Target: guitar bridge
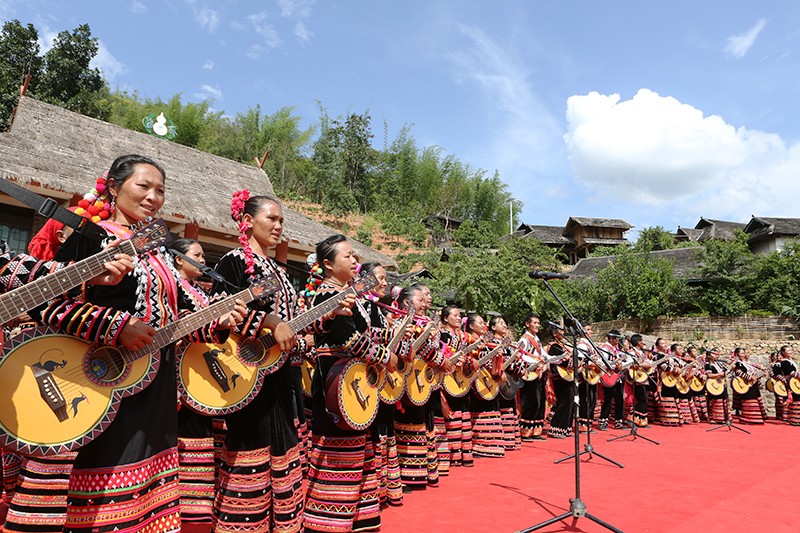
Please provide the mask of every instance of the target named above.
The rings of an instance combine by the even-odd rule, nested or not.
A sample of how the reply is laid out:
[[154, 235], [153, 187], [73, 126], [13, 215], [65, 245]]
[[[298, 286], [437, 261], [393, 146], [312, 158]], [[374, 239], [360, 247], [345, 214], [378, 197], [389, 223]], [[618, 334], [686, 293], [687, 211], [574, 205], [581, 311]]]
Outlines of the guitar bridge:
[[66, 421], [68, 418], [66, 407], [66, 401], [51, 373], [36, 365], [32, 365], [32, 369], [38, 385], [41, 397], [53, 411], [57, 418], [61, 422]]
[[463, 387], [463, 382], [459, 377], [458, 372], [454, 373], [453, 374], [453, 378], [458, 387]]
[[419, 368], [414, 370], [415, 375], [415, 379], [418, 387], [418, 391], [421, 393], [423, 390], [423, 386], [420, 379], [420, 372]]
[[366, 410], [368, 405], [368, 398], [365, 398], [363, 394], [360, 389], [359, 384], [360, 378], [356, 378], [351, 381], [351, 386], [362, 409]]
[[216, 356], [221, 352], [215, 349], [203, 353], [204, 359], [210, 371], [213, 378], [224, 392], [228, 392], [230, 389], [228, 382], [228, 377]]
[[389, 384], [392, 389], [396, 388], [396, 385], [397, 383], [393, 376], [391, 374], [387, 374], [387, 380]]

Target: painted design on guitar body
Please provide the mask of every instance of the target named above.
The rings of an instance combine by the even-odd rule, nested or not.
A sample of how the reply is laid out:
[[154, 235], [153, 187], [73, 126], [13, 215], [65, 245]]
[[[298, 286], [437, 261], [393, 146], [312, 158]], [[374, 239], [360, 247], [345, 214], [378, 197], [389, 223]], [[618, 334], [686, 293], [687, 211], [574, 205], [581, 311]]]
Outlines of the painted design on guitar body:
[[74, 450], [96, 437], [110, 424], [116, 414], [115, 404], [117, 400], [141, 391], [157, 372], [160, 360], [156, 357], [143, 357], [130, 364], [125, 363], [115, 349], [105, 347], [97, 348], [82, 340], [43, 327], [25, 331], [9, 340], [0, 359], [0, 445], [26, 454], [46, 455]]
[[202, 343], [191, 343], [178, 355], [178, 368], [181, 399], [192, 409], [202, 414], [213, 415], [223, 415], [235, 412], [251, 401], [262, 385], [265, 373], [259, 370], [259, 366], [236, 356], [240, 347], [238, 335], [232, 334], [224, 344]]

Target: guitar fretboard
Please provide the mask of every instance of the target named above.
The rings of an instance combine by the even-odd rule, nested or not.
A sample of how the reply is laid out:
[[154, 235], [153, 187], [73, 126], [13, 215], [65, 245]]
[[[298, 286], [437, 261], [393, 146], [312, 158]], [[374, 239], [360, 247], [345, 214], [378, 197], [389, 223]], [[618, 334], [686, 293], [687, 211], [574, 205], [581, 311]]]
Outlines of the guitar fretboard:
[[110, 248], [41, 278], [0, 296], [0, 323], [5, 323], [17, 316], [44, 303], [105, 272], [105, 263], [113, 259], [114, 255], [121, 253], [136, 255], [136, 249], [130, 241], [122, 241], [117, 248]]
[[235, 299], [240, 299], [247, 303], [253, 300], [255, 296], [250, 288], [238, 293], [208, 306], [158, 330], [152, 343], [138, 350], [120, 349], [120, 353], [125, 361], [129, 364], [158, 350], [180, 339], [189, 333], [211, 322], [223, 314], [235, 309]]

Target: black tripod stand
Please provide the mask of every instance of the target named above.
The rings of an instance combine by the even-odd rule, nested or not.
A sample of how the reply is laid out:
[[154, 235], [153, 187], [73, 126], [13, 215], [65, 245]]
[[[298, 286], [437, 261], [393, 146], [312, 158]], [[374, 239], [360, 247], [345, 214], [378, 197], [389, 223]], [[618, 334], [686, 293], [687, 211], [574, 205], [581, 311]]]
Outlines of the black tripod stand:
[[[719, 426], [711, 428], [706, 430], [706, 432], [709, 432], [725, 428], [727, 427], [728, 430], [736, 429], [747, 434], [751, 434], [751, 432], [732, 423], [731, 410], [727, 400], [727, 388], [726, 386], [725, 397], [726, 395], [725, 408], [725, 422]], [[729, 371], [730, 370], [726, 369], [723, 375], [723, 382], [727, 383], [727, 379]]]
[[[583, 453], [597, 453], [587, 445], [586, 451], [580, 453], [580, 427], [577, 414], [579, 413], [579, 397], [577, 393], [577, 385], [574, 380], [572, 389], [576, 415], [573, 421], [574, 441], [575, 452], [573, 456], [575, 468], [575, 497], [570, 499], [569, 511], [528, 528], [521, 530], [516, 533], [525, 533], [537, 530], [559, 521], [564, 520], [569, 517], [573, 517], [573, 527], [578, 518], [587, 518], [611, 531], [622, 533], [622, 531], [588, 513], [585, 503], [581, 499], [580, 490], [581, 484], [580, 466], [581, 462], [579, 456]], [[573, 350], [572, 354], [573, 368], [577, 370], [578, 364], [577, 344], [575, 342], [578, 329], [582, 329], [579, 323], [547, 282], [547, 277], [541, 276], [545, 285], [573, 322], [574, 328], [572, 332], [573, 336]], [[612, 462], [609, 458], [602, 457]]]
[[652, 443], [656, 445], [660, 445], [660, 443], [643, 435], [638, 435], [638, 426], [634, 422], [630, 421], [624, 422], [629, 425], [631, 429], [628, 433], [622, 435], [616, 436], [607, 440], [609, 442], [610, 442], [628, 437], [633, 436], [633, 441], [637, 440], [637, 438], [641, 438]]
[[[591, 437], [593, 422], [593, 413], [589, 412], [587, 404], [588, 425], [586, 433], [587, 439], [583, 451], [578, 452], [576, 447], [577, 458], [583, 455], [588, 455], [590, 460], [595, 455], [623, 469], [624, 465], [596, 451], [591, 443]], [[575, 428], [576, 442], [579, 442], [579, 430], [580, 424], [577, 416], [579, 412], [580, 405], [580, 396], [578, 393], [578, 385], [574, 379], [572, 385], [573, 396], [576, 400], [575, 411], [576, 415], [575, 420]], [[576, 457], [576, 455], [572, 454], [557, 460], [553, 463], [558, 464]], [[573, 346], [577, 346], [575, 340], [576, 335], [573, 329]], [[574, 350], [574, 353], [578, 350]]]

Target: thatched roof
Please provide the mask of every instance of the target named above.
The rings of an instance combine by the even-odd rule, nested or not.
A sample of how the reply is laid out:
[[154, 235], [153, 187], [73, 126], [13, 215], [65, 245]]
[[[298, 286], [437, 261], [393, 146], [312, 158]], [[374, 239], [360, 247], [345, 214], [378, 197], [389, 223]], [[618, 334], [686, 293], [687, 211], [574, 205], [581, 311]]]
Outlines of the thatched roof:
[[[703, 248], [691, 247], [650, 252], [648, 255], [651, 259], [660, 258], [666, 259], [674, 263], [674, 276], [681, 278], [691, 278], [700, 265], [696, 256]], [[572, 278], [596, 278], [598, 272], [607, 267], [617, 256], [606, 256], [602, 257], [581, 258], [569, 273]]]
[[794, 237], [800, 235], [800, 219], [796, 218], [783, 218], [757, 217], [753, 216], [746, 226], [744, 227], [744, 231], [750, 235], [748, 242], [754, 242], [770, 236], [775, 236]]
[[567, 222], [564, 229], [564, 234], [569, 234], [572, 228], [576, 226], [611, 228], [618, 228], [624, 231], [635, 227], [623, 219], [596, 218], [582, 217], [570, 217]]
[[[230, 199], [233, 191], [248, 188], [255, 194], [275, 194], [268, 176], [260, 168], [239, 163], [178, 144], [91, 118], [24, 96], [19, 101], [11, 132], [0, 135], [0, 177], [13, 179], [23, 183], [40, 185], [47, 189], [81, 196], [92, 188], [95, 178], [108, 168], [117, 156], [129, 153], [139, 153], [156, 159], [166, 170], [167, 200], [160, 213], [166, 220], [196, 223], [200, 228], [228, 235], [237, 235], [237, 229], [230, 216]], [[307, 248], [337, 231], [284, 206], [284, 239]], [[376, 261], [396, 269], [396, 261], [353, 240], [353, 244], [363, 261]]]
[[545, 244], [556, 245], [561, 245], [576, 244], [573, 238], [563, 235], [564, 228], [559, 226], [531, 225], [524, 224], [519, 227], [517, 231], [522, 233], [522, 237], [537, 240]]
[[744, 230], [746, 225], [742, 223], [727, 221], [708, 219], [701, 217], [700, 221], [696, 224], [695, 229], [702, 230], [703, 234], [696, 239], [702, 241], [709, 239], [716, 239], [729, 241], [734, 239], [735, 230]]

